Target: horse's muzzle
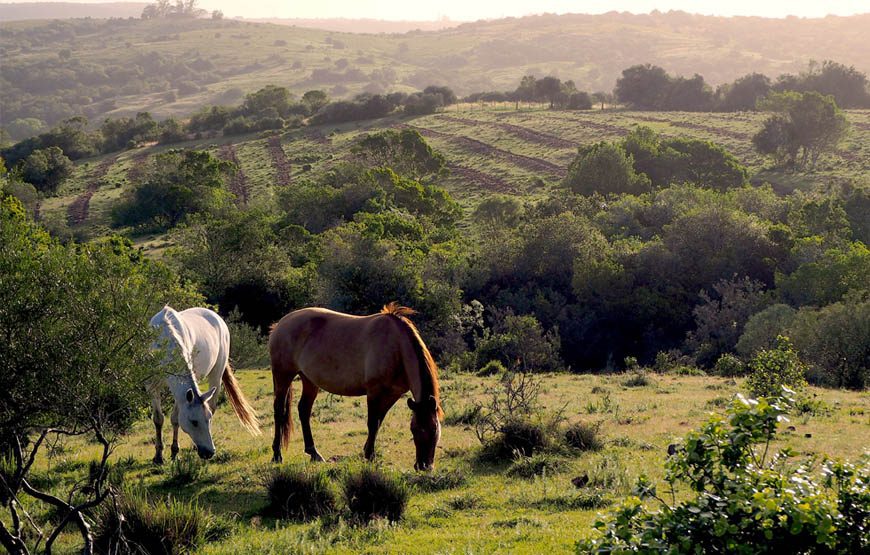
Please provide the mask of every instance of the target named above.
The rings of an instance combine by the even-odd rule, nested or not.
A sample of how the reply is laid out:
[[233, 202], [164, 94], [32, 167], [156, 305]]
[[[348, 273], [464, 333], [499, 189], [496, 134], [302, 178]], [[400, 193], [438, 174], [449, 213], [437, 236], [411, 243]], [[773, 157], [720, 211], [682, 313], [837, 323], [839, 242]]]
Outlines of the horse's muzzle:
[[212, 458], [215, 454], [215, 452], [216, 451], [205, 448], [197, 448], [198, 455], [203, 459], [208, 460]]

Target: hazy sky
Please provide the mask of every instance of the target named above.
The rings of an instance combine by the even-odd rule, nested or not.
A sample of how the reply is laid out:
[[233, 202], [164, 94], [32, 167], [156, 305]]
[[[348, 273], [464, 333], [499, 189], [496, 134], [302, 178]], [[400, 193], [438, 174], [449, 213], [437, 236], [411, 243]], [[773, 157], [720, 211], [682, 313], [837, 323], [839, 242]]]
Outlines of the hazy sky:
[[[720, 15], [754, 15], [768, 17], [783, 17], [789, 15], [804, 17], [822, 17], [829, 14], [844, 15], [870, 12], [870, 0], [740, 0], [720, 1], [664, 0], [444, 0], [429, 1], [416, 0], [199, 0], [199, 5], [207, 10], [220, 9], [228, 16], [259, 17], [336, 18], [367, 18], [397, 20], [433, 20], [445, 17], [462, 21], [517, 16], [540, 13], [601, 13], [613, 10], [637, 13], [647, 13], [655, 9], [662, 11], [681, 10], [693, 13]], [[11, 0], [0, 0], [6, 4]], [[93, 0], [71, 0], [80, 2]]]

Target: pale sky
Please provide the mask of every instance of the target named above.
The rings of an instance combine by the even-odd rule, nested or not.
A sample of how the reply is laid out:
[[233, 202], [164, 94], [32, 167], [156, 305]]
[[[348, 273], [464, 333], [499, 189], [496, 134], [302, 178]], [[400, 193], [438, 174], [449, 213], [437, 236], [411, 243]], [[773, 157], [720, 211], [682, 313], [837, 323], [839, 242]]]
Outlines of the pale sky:
[[[870, 12], [870, 0], [734, 0], [724, 1], [658, 0], [452, 0], [266, 0], [199, 0], [199, 6], [207, 10], [220, 9], [229, 17], [240, 16], [251, 18], [279, 17], [288, 18], [363, 18], [394, 20], [434, 20], [446, 17], [453, 20], [466, 21], [545, 13], [603, 13], [611, 10], [638, 13], [647, 13], [655, 9], [662, 11], [675, 10], [711, 15], [747, 15], [769, 17], [784, 17], [788, 15], [803, 17], [823, 17], [827, 15], [848, 15]], [[94, 0], [65, 0], [83, 2]], [[11, 0], [0, 0], [7, 4]]]

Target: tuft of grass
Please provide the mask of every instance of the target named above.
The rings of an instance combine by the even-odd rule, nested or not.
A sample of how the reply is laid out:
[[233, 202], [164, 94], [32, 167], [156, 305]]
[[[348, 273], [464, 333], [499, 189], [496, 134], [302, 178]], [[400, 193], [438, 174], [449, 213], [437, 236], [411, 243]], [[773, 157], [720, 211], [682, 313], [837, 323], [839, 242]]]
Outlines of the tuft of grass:
[[447, 504], [449, 508], [455, 511], [472, 510], [482, 508], [484, 505], [483, 499], [479, 496], [473, 493], [469, 493], [465, 495], [452, 497]]
[[458, 488], [467, 484], [467, 475], [461, 470], [439, 470], [425, 473], [415, 472], [405, 474], [406, 483], [416, 491], [428, 493]]
[[164, 500], [152, 502], [147, 495], [136, 490], [128, 489], [112, 500], [103, 504], [97, 514], [95, 541], [98, 553], [136, 553], [162, 555], [188, 553], [194, 551], [207, 541], [217, 540], [230, 534], [231, 524], [217, 519], [195, 503], [188, 503], [168, 497]]
[[507, 471], [508, 476], [520, 477], [529, 479], [538, 476], [555, 473], [561, 470], [565, 467], [565, 460], [548, 453], [537, 453], [531, 456], [520, 456], [516, 458]]
[[377, 518], [385, 518], [391, 522], [395, 522], [401, 519], [406, 508], [409, 497], [409, 489], [404, 480], [392, 473], [382, 470], [370, 465], [366, 465], [357, 470], [348, 472], [345, 476], [343, 486], [345, 501], [353, 519], [362, 523], [367, 523]]
[[576, 510], [589, 510], [603, 508], [611, 505], [611, 501], [605, 497], [600, 492], [594, 491], [577, 494], [569, 494], [545, 497], [528, 503], [528, 507], [543, 510], [557, 511]]
[[482, 415], [482, 407], [479, 405], [468, 405], [458, 412], [448, 412], [444, 419], [444, 425], [473, 425], [481, 421]]
[[500, 458], [512, 458], [517, 454], [528, 457], [546, 448], [549, 444], [548, 431], [543, 424], [526, 419], [515, 418], [506, 422], [501, 428], [500, 434], [492, 443], [491, 448], [500, 455]]
[[600, 430], [601, 422], [592, 424], [584, 422], [578, 422], [568, 426], [564, 431], [564, 442], [569, 447], [583, 451], [595, 451], [600, 450], [603, 446], [603, 441]]
[[305, 521], [335, 512], [337, 503], [335, 494], [326, 470], [320, 466], [307, 464], [297, 464], [273, 469], [265, 478], [268, 501], [266, 512], [277, 517], [301, 521]]
[[648, 386], [654, 383], [648, 372], [641, 370], [633, 370], [627, 374], [627, 377], [622, 380], [621, 383], [624, 387], [643, 387]]
[[169, 486], [181, 486], [193, 483], [202, 480], [207, 474], [207, 467], [205, 462], [201, 459], [192, 451], [182, 451], [170, 464], [163, 484]]

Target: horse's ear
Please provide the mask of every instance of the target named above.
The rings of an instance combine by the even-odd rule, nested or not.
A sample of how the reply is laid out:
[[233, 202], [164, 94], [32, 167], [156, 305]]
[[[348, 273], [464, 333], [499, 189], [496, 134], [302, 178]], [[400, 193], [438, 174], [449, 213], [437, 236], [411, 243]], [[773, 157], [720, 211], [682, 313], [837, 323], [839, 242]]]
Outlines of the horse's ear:
[[407, 401], [408, 402], [408, 406], [412, 411], [416, 411], [419, 408], [417, 403], [411, 398], [409, 397]]
[[186, 399], [188, 403], [192, 403], [194, 400], [194, 393], [193, 391], [190, 387], [186, 392]]
[[216, 387], [212, 387], [209, 391], [202, 395], [202, 399], [203, 403], [208, 402], [216, 392]]

